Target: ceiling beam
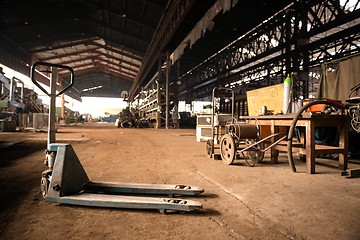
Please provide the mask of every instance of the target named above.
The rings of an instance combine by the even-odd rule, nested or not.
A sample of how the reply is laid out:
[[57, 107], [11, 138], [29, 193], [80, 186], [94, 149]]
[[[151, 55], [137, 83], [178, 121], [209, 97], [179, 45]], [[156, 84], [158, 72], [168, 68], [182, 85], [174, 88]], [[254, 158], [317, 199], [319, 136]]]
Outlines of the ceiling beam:
[[[76, 74], [76, 69], [82, 68], [84, 67], [93, 66], [95, 69], [96, 65], [97, 64], [101, 62], [97, 60], [89, 63], [84, 63], [77, 65], [75, 65], [71, 67], [74, 71]], [[69, 71], [65, 69], [62, 69], [58, 71], [58, 74], [61, 75], [66, 72], [70, 72]]]
[[40, 61], [44, 61], [44, 62], [53, 60], [58, 58], [62, 58], [71, 56], [75, 56], [83, 53], [87, 53], [91, 52], [90, 53], [94, 50], [100, 49], [97, 47], [94, 48], [91, 48], [79, 51], [76, 51], [64, 54], [60, 54], [49, 57], [43, 58], [39, 58]]
[[[104, 65], [103, 64], [99, 64], [94, 68], [89, 68], [76, 71], [75, 76], [75, 82], [76, 80], [76, 76], [80, 77], [79, 78], [89, 73], [95, 73], [99, 71], [103, 72], [105, 74], [107, 73], [115, 77], [121, 78], [121, 80], [124, 80], [132, 82], [134, 81], [134, 76], [131, 77], [127, 75], [125, 75], [115, 70], [109, 69]], [[63, 74], [61, 74], [61, 76], [65, 77], [71, 73], [67, 72]]]
[[[97, 65], [100, 64], [107, 67], [107, 68], [117, 70], [115, 71], [123, 72], [130, 75], [136, 76], [137, 71], [133, 69], [127, 67], [121, 66], [116, 65], [116, 64], [111, 62], [106, 59], [99, 58], [94, 61], [77, 65], [71, 66], [75, 72], [77, 69], [89, 66], [93, 66], [95, 69]], [[59, 70], [58, 73], [61, 74], [68, 71], [65, 69], [61, 70]], [[121, 69], [124, 69], [128, 71], [121, 71]], [[105, 62], [107, 65], [105, 65], [101, 62]], [[113, 66], [109, 68], [108, 64]]]
[[90, 60], [95, 60], [99, 58], [99, 55], [90, 55], [92, 56], [87, 56], [73, 59], [65, 61], [59, 61], [58, 64], [65, 65], [70, 65], [74, 63], [79, 62]]
[[124, 76], [128, 76], [133, 82], [134, 80], [134, 79], [136, 75], [136, 74], [129, 72], [119, 70], [112, 68], [110, 68], [106, 65], [105, 65], [100, 62], [101, 63], [97, 63], [96, 67], [102, 67], [105, 73], [108, 71], [109, 71], [113, 72], [118, 73]]
[[[104, 64], [100, 62], [104, 62], [108, 64], [113, 64], [105, 61], [97, 60], [96, 61], [88, 63], [84, 63], [79, 65], [72, 66], [73, 71], [74, 69], [75, 74], [77, 74], [77, 72], [83, 70], [80, 68], [88, 67], [92, 67], [95, 69], [96, 69], [100, 66], [104, 68], [102, 68], [105, 72], [108, 71], [112, 71], [117, 72], [122, 75], [126, 74], [134, 78], [135, 78], [136, 74], [136, 72], [130, 72], [133, 71], [133, 70], [123, 67], [122, 68], [130, 71], [121, 71], [121, 69], [111, 68], [110, 69], [108, 65], [104, 65]], [[59, 70], [58, 73], [60, 75], [66, 75], [70, 72], [66, 70]], [[81, 69], [79, 70], [76, 69]]]
[[[127, 14], [124, 18], [123, 14], [121, 14], [117, 13], [124, 10], [121, 9], [112, 7], [111, 9], [108, 7], [103, 6], [103, 4], [97, 4], [93, 2], [83, 0], [82, 2], [88, 5], [90, 5], [97, 8], [98, 9], [103, 9], [111, 14], [128, 21], [135, 23], [151, 30], [151, 31], [155, 31], [156, 30], [156, 26], [152, 26], [148, 24], [135, 19], [130, 17]], [[119, 12], [116, 12], [117, 11]]]
[[[42, 45], [49, 46], [49, 42], [50, 43], [61, 41], [66, 41], [70, 42], [73, 41], [77, 41], [81, 39], [90, 39], [98, 36], [96, 36], [90, 33], [89, 34], [77, 32], [69, 32], [65, 34], [64, 33], [60, 34], [55, 34], [52, 36], [45, 36], [41, 35], [37, 36], [33, 31], [34, 37], [31, 39], [29, 39], [21, 41], [17, 41], [19, 44], [32, 46], [33, 45], [37, 45], [41, 46]], [[22, 34], [21, 33], [21, 32], [17, 34], [18, 35]]]
[[[106, 50], [111, 51], [120, 55], [122, 55], [132, 59], [134, 59], [140, 62], [142, 61], [142, 58], [136, 55], [132, 55], [120, 50], [116, 48], [111, 48], [105, 45], [96, 42], [96, 40], [101, 40], [97, 38], [98, 39], [94, 39], [90, 40], [89, 39], [82, 41], [78, 41], [65, 43], [54, 46], [45, 47], [37, 49], [30, 50], [31, 53], [38, 53], [47, 52], [64, 48], [66, 48], [74, 46], [84, 45], [91, 46], [89, 45], [100, 47], [98, 48], [103, 48]], [[138, 64], [134, 63], [126, 62], [129, 64], [139, 66]]]
[[143, 56], [144, 54], [144, 50], [140, 49], [139, 48], [135, 46], [131, 46], [123, 42], [118, 41], [98, 33], [87, 33], [89, 34], [81, 33], [68, 33], [64, 38], [64, 34], [55, 36], [45, 37], [41, 36], [36, 39], [26, 40], [18, 43], [21, 45], [26, 45], [30, 46], [35, 45], [46, 45], [44, 46], [51, 45], [48, 43], [52, 43], [58, 41], [77, 41], [75, 40], [86, 38], [86, 37], [91, 38], [96, 37], [104, 40], [111, 44], [112, 43], [113, 43], [130, 52], [137, 55], [138, 56]]
[[100, 44], [96, 42], [92, 42], [92, 43], [88, 45], [92, 45], [100, 47], [106, 49], [104, 50], [112, 51], [118, 54], [123, 55], [125, 56], [139, 61], [142, 62], [143, 58], [140, 55], [132, 54], [122, 51], [117, 48], [109, 47], [110, 46]]
[[147, 0], [142, 0], [144, 3], [154, 6], [162, 10], [163, 12], [165, 9], [165, 8], [158, 4], [157, 4], [154, 2]]
[[115, 43], [115, 44], [120, 46], [126, 49], [130, 52], [139, 56], [144, 56], [145, 52], [144, 52], [135, 46], [130, 46], [126, 45], [123, 43], [113, 39], [106, 36], [101, 35], [97, 34], [95, 34], [93, 35], [103, 39], [109, 43]]
[[[118, 58], [106, 53], [104, 53], [98, 50], [91, 51], [91, 53], [94, 53], [88, 56], [77, 58], [71, 60], [63, 61], [58, 61], [59, 64], [66, 65], [70, 65], [74, 63], [89, 60], [98, 60], [105, 61], [110, 63], [113, 61], [109, 61], [109, 58], [120, 63], [117, 64], [122, 67], [137, 72], [140, 66], [140, 64], [138, 64], [128, 61], [124, 59]], [[121, 65], [122, 62], [129, 65], [134, 67], [135, 68], [131, 68], [124, 66]], [[67, 57], [71, 57], [73, 56], [69, 56]], [[76, 55], [78, 54], [73, 54]], [[102, 58], [105, 57], [107, 58]]]
[[32, 53], [38, 53], [51, 51], [59, 49], [65, 48], [82, 45], [88, 45], [92, 43], [92, 42], [97, 39], [81, 39], [83, 40], [68, 42], [56, 45], [53, 45], [36, 49], [30, 49], [29, 52]]
[[[133, 72], [135, 75], [140, 67], [138, 66], [137, 65], [135, 69], [130, 67], [124, 66], [119, 63], [119, 64], [112, 62], [110, 58], [111, 58], [110, 54], [109, 57], [105, 58], [102, 57], [103, 55], [104, 54], [98, 51], [97, 52], [98, 54], [90, 56], [72, 60], [64, 61], [60, 61], [59, 64], [66, 65], [75, 64], [73, 63], [89, 60], [93, 60], [92, 62], [88, 63], [84, 63], [85, 65], [89, 64], [90, 65], [95, 64], [97, 62], [105, 62], [112, 65], [117, 69], [118, 68], [127, 70]], [[75, 66], [70, 66], [74, 69], [82, 67], [82, 65], [73, 65]], [[119, 61], [116, 57], [115, 61]]]
[[99, 58], [100, 62], [104, 62], [115, 67], [112, 67], [113, 69], [121, 71], [121, 69], [127, 70], [128, 72], [132, 72], [133, 75], [136, 76], [137, 72], [138, 69], [132, 69], [128, 67], [119, 65], [116, 64], [101, 58]]
[[118, 30], [123, 30], [125, 29], [114, 28], [116, 27], [112, 26], [109, 24], [99, 21], [89, 18], [85, 18], [85, 20], [97, 25], [100, 27], [106, 28], [119, 34], [130, 38], [134, 39], [134, 41], [139, 41], [144, 43], [148, 45], [150, 44], [150, 41], [144, 39], [140, 39], [140, 37], [138, 36], [131, 35], [127, 33]]
[[98, 50], [97, 50], [93, 51], [93, 52], [99, 55], [101, 55], [115, 60], [121, 62], [123, 62], [129, 65], [133, 66], [137, 68], [140, 68], [141, 64], [134, 63], [127, 60], [121, 58], [115, 57], [107, 53], [104, 53]]

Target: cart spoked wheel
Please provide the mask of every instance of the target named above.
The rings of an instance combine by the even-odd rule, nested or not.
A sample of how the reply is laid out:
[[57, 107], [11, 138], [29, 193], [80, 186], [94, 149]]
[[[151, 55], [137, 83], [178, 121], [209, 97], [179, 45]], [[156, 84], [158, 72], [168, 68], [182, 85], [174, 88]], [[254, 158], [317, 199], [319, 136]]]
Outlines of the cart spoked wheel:
[[45, 177], [42, 177], [41, 180], [41, 193], [44, 198], [47, 196], [49, 184], [49, 180]]
[[230, 134], [225, 134], [221, 139], [220, 145], [220, 149], [221, 157], [224, 163], [231, 165], [233, 162], [235, 158], [236, 154], [236, 147], [235, 142], [233, 138]]
[[208, 139], [210, 140], [207, 140], [206, 145], [206, 151], [207, 155], [211, 158], [213, 157], [214, 149], [214, 141], [212, 139]]
[[[265, 149], [263, 148], [265, 147], [263, 142], [262, 142], [257, 145], [254, 146], [255, 150], [250, 150], [246, 152], [246, 156], [244, 156], [246, 163], [251, 167], [255, 166], [257, 164], [255, 163], [259, 163], [263, 160], [264, 156], [264, 152], [260, 151], [261, 150]], [[249, 140], [247, 140], [247, 145], [250, 145], [255, 143], [256, 141], [253, 139]], [[257, 149], [259, 150], [256, 150]]]

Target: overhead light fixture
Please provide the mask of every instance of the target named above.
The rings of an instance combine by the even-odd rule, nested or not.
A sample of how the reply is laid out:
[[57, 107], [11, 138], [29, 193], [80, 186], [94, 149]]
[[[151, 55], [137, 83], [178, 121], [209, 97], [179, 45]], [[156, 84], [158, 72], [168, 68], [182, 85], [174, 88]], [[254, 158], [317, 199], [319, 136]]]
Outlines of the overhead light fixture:
[[84, 89], [80, 92], [83, 92], [92, 91], [93, 90], [102, 88], [103, 86], [100, 85], [100, 86], [93, 87]]
[[119, 12], [119, 15], [124, 18], [126, 17], [126, 10], [125, 9], [121, 9], [123, 10]]

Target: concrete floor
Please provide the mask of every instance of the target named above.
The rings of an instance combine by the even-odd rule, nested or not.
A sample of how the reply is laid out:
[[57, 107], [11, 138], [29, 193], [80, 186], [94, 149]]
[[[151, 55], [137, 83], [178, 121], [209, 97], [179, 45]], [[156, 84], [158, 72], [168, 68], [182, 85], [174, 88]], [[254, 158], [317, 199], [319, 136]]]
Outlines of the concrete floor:
[[[316, 174], [310, 175], [305, 173], [305, 164], [297, 159], [296, 164], [299, 173], [291, 172], [284, 154], [281, 155], [279, 164], [271, 165], [268, 154], [262, 163], [252, 168], [248, 167], [243, 160], [238, 160], [233, 166], [226, 165], [221, 161], [209, 159], [205, 152], [205, 143], [196, 142], [194, 129], [183, 129], [160, 130], [152, 129], [117, 129], [111, 124], [95, 124], [70, 127], [60, 127], [57, 136], [58, 141], [71, 143], [91, 180], [142, 183], [189, 184], [204, 187], [205, 193], [200, 196], [190, 198], [202, 203], [204, 208], [190, 213], [180, 213], [162, 214], [155, 210], [142, 210], [116, 209], [62, 205], [45, 202], [40, 193], [40, 182], [41, 172], [47, 168], [43, 164], [46, 134], [29, 132], [0, 133], [0, 142], [24, 141], [13, 146], [0, 149], [0, 239], [350, 239], [360, 239], [360, 178], [351, 179], [340, 176], [336, 160], [317, 159]], [[348, 168], [359, 168], [360, 160], [351, 160]]]

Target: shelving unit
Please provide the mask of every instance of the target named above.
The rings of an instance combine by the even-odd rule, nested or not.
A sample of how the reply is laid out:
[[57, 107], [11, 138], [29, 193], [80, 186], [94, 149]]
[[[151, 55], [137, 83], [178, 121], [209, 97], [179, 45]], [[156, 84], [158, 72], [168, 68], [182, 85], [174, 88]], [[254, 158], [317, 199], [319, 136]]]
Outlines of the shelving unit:
[[141, 115], [149, 120], [154, 123], [154, 127], [159, 128], [163, 125], [164, 121], [164, 116], [165, 110], [164, 112], [165, 100], [165, 89], [163, 85], [159, 83], [158, 73], [156, 73], [146, 86], [141, 91], [137, 100], [138, 104], [138, 109]]

